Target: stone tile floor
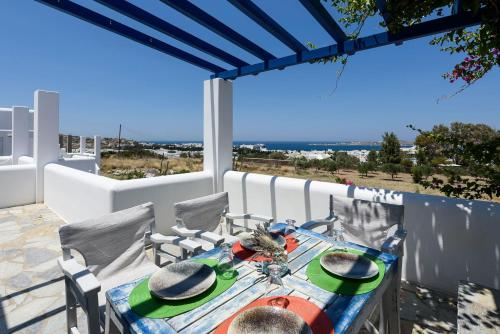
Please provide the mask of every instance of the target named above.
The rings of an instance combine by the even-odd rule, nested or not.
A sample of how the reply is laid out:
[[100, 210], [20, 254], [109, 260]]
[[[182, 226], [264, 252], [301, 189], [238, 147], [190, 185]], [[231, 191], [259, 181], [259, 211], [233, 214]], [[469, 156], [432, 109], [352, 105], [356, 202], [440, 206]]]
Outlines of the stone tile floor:
[[[36, 204], [4, 209], [0, 210], [0, 333], [42, 333], [54, 334], [65, 333], [64, 284], [56, 260], [60, 253], [60, 245], [58, 239], [58, 227], [64, 223], [60, 218], [43, 205]], [[449, 296], [403, 281], [401, 294], [402, 304], [402, 333], [456, 333], [456, 300]], [[85, 324], [83, 312], [79, 311], [79, 324]]]

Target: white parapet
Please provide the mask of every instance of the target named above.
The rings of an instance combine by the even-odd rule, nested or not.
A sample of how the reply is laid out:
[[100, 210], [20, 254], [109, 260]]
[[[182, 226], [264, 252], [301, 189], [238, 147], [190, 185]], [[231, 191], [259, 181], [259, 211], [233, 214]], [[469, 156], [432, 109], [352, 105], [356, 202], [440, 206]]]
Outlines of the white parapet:
[[95, 170], [95, 174], [99, 174], [100, 169], [101, 155], [101, 137], [97, 135], [95, 136], [94, 137], [94, 147], [95, 165], [96, 165]]
[[31, 164], [29, 165], [0, 166], [0, 208], [4, 208], [9, 207], [30, 204], [35, 202], [35, 180], [36, 170], [35, 165]]
[[81, 154], [85, 154], [86, 138], [87, 137], [81, 136], [80, 137], [80, 142], [79, 146], [80, 146], [79, 150]]
[[223, 185], [223, 173], [232, 169], [233, 122], [233, 82], [217, 78], [217, 79], [207, 80], [204, 83], [204, 171], [212, 173], [214, 181], [214, 191], [222, 191]]
[[37, 90], [34, 94], [34, 108], [35, 112], [34, 119], [34, 158], [36, 166], [36, 202], [43, 202], [44, 194], [44, 168], [46, 164], [57, 161], [59, 156], [59, 143], [58, 139], [59, 131], [59, 94], [56, 92]]
[[[274, 217], [279, 223], [288, 218], [296, 219], [298, 226], [309, 220], [324, 218], [329, 214], [329, 196], [333, 194], [335, 211], [335, 197], [346, 197], [377, 202], [404, 205], [404, 225], [408, 233], [405, 243], [405, 253], [403, 259], [403, 278], [423, 285], [456, 294], [458, 280], [468, 280], [498, 289], [500, 284], [500, 203], [494, 202], [461, 199], [347, 185], [260, 174], [231, 171], [225, 174], [224, 190], [229, 193], [230, 212], [251, 213]], [[350, 241], [350, 221], [344, 221], [346, 231], [345, 238]], [[364, 223], [370, 224], [370, 217], [365, 217]], [[336, 212], [341, 218], [343, 212]]]
[[12, 164], [17, 164], [19, 157], [29, 155], [29, 143], [30, 139], [29, 132], [30, 125], [29, 112], [29, 107], [14, 106], [12, 109]]

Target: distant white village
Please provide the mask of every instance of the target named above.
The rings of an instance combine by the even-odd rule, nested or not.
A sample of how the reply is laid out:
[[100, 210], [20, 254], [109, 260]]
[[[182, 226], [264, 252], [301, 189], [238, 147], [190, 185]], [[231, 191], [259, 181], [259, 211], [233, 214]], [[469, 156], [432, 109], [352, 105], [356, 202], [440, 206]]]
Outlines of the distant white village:
[[[234, 146], [234, 148], [247, 149], [257, 151], [266, 152], [271, 151], [284, 153], [289, 159], [301, 158], [305, 158], [309, 160], [317, 159], [320, 160], [330, 158], [334, 151], [346, 152], [348, 154], [357, 158], [362, 162], [366, 162], [370, 150], [335, 150], [331, 149], [325, 150], [270, 150], [263, 144], [256, 143], [258, 144], [242, 144]], [[172, 158], [179, 157], [183, 154], [190, 153], [192, 154], [197, 153], [202, 153], [201, 149], [204, 146], [200, 143], [178, 143], [176, 144], [170, 144], [174, 147], [171, 149], [160, 148], [156, 149], [149, 149], [153, 152], [167, 158]], [[403, 147], [400, 149], [408, 155], [406, 156], [415, 157], [416, 149], [415, 145], [410, 147]], [[153, 143], [140, 143], [145, 146], [153, 146]]]

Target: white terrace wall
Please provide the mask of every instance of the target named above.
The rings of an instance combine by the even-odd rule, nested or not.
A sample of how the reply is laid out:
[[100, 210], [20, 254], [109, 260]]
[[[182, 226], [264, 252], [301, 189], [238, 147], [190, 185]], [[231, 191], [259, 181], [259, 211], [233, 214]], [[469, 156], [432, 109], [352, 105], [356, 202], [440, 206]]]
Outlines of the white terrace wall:
[[[7, 108], [0, 108], [0, 156], [10, 156], [12, 153], [12, 107]], [[29, 149], [27, 154], [31, 156], [33, 155], [33, 140], [34, 118], [34, 111], [29, 109], [28, 118], [28, 123], [27, 123], [29, 134], [28, 133], [29, 141]]]
[[298, 223], [317, 218], [324, 218], [328, 212], [329, 194], [333, 195], [405, 205], [405, 223], [408, 234], [405, 246], [405, 255], [403, 265], [403, 278], [452, 293], [456, 293], [458, 280], [471, 280], [491, 287], [500, 288], [500, 204], [486, 201], [470, 201], [437, 196], [424, 195], [358, 187], [331, 183], [229, 171], [224, 176], [224, 190], [229, 192], [230, 204], [230, 212], [249, 212], [272, 216], [278, 220], [294, 218]]
[[33, 165], [13, 165], [9, 166], [0, 166], [0, 208], [29, 204], [35, 202], [35, 187], [36, 167]]
[[45, 167], [45, 183], [44, 194], [45, 204], [67, 222], [75, 222], [98, 217], [104, 214], [124, 209], [150, 201], [155, 203], [155, 214], [157, 231], [167, 234], [171, 233], [169, 228], [175, 224], [175, 219], [172, 205], [177, 202], [211, 194], [213, 187], [213, 179], [210, 173], [200, 172], [132, 180], [117, 180], [84, 172], [57, 164], [50, 164]]

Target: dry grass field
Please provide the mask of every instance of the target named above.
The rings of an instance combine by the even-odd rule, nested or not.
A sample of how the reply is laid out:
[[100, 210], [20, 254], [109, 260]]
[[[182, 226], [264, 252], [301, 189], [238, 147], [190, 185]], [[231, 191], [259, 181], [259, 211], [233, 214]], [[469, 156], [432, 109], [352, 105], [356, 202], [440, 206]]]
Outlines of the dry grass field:
[[[413, 192], [425, 194], [442, 195], [439, 191], [431, 189], [426, 189], [422, 186], [414, 183], [410, 174], [406, 173], [400, 173], [393, 179], [387, 174], [380, 172], [370, 172], [367, 177], [361, 176], [357, 170], [341, 170], [333, 174], [325, 171], [312, 169], [301, 170], [297, 170], [292, 166], [276, 166], [264, 163], [246, 163], [238, 164], [236, 170], [244, 172], [250, 172], [330, 182], [336, 182], [337, 177], [351, 181], [355, 185], [364, 187], [385, 189], [408, 192]], [[152, 176], [183, 173], [191, 171], [200, 171], [204, 168], [202, 159], [192, 158], [177, 158], [165, 159], [161, 164], [161, 160], [156, 158], [125, 158], [114, 156], [103, 158], [101, 164], [101, 174], [116, 179], [120, 179], [144, 177], [143, 173], [148, 176]], [[492, 201], [500, 201], [500, 198], [496, 198]]]
[[113, 156], [105, 157], [101, 160], [101, 174], [113, 178], [120, 179], [127, 178], [122, 176], [128, 172], [138, 171], [155, 175], [177, 174], [187, 172], [201, 171], [203, 168], [203, 164], [202, 159], [188, 158], [164, 159], [162, 163], [161, 159], [148, 157], [140, 158], [132, 158]]
[[238, 170], [242, 171], [268, 174], [298, 178], [315, 180], [329, 182], [336, 182], [337, 177], [351, 181], [355, 185], [364, 187], [388, 189], [392, 190], [428, 194], [440, 195], [439, 191], [430, 189], [426, 189], [422, 186], [414, 183], [410, 174], [404, 173], [399, 174], [392, 180], [390, 175], [380, 172], [370, 172], [367, 177], [360, 175], [358, 171], [354, 170], [340, 170], [334, 174], [325, 171], [312, 169], [302, 170], [297, 170], [291, 166], [283, 166], [277, 167], [258, 164], [250, 164], [244, 163]]

